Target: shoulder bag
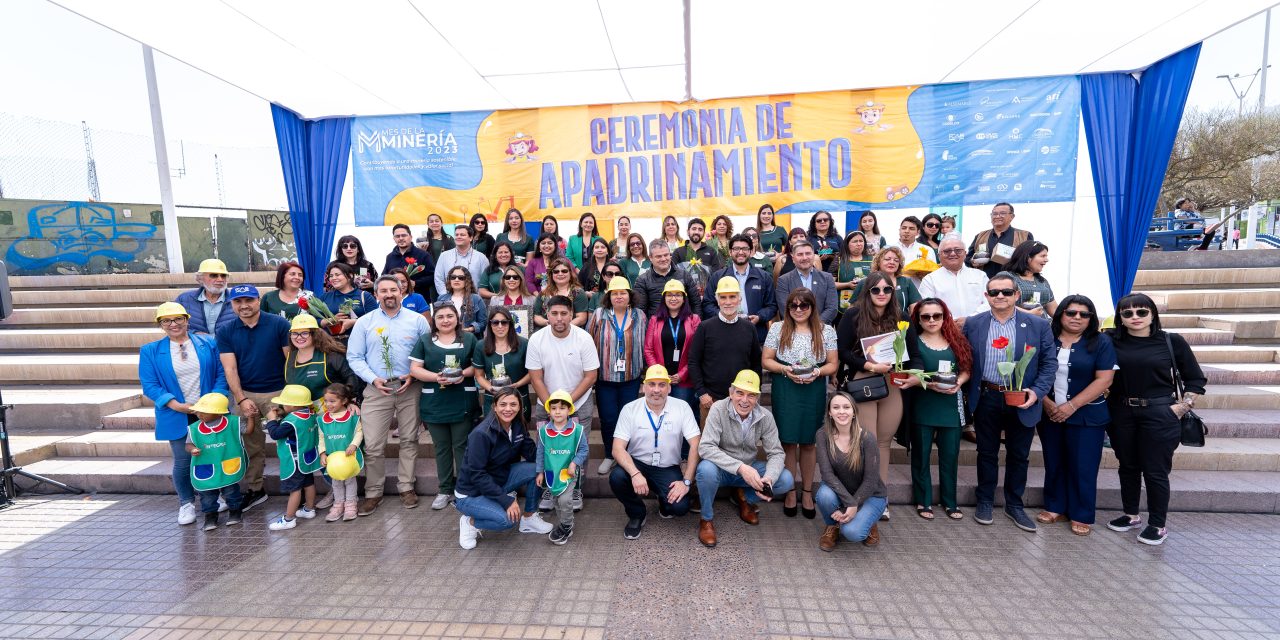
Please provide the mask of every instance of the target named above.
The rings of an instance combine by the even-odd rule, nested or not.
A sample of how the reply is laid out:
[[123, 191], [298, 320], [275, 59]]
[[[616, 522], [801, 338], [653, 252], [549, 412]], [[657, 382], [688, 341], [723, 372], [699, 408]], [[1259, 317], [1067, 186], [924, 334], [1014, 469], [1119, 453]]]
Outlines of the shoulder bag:
[[845, 385], [846, 392], [850, 393], [856, 403], [875, 402], [888, 396], [887, 378], [883, 375], [873, 375], [865, 377], [849, 379]]
[[[1200, 417], [1193, 410], [1189, 409], [1180, 419], [1181, 433], [1181, 439], [1180, 444], [1184, 446], [1199, 447], [1205, 446], [1205, 438], [1207, 434], [1207, 428]], [[1166, 331], [1165, 339], [1171, 359], [1172, 369], [1178, 400], [1182, 400], [1185, 391], [1169, 336]]]

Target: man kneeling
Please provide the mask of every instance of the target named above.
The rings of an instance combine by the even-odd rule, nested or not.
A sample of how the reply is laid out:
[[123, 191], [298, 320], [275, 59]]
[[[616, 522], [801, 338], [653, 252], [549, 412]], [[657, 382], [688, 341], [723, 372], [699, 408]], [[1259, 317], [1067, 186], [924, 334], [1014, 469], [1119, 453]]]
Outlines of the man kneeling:
[[[646, 521], [647, 509], [642, 499], [652, 491], [658, 498], [658, 514], [664, 518], [685, 515], [689, 510], [689, 489], [698, 461], [700, 434], [696, 420], [688, 403], [681, 401], [667, 402], [671, 387], [669, 374], [663, 364], [655, 364], [646, 371], [643, 389], [645, 397], [630, 402], [622, 408], [614, 435], [613, 457], [616, 464], [609, 477], [611, 489], [626, 510], [628, 521], [624, 529], [624, 537], [630, 541], [638, 538]], [[685, 440], [690, 446], [689, 462], [683, 475], [680, 468], [682, 444]]]
[[[701, 517], [698, 536], [703, 546], [714, 547], [717, 541], [713, 524], [715, 495], [721, 485], [737, 488], [738, 516], [747, 524], [758, 525], [758, 514], [754, 504], [760, 500], [771, 501], [775, 494], [789, 492], [794, 486], [793, 476], [784, 468], [784, 452], [779, 440], [777, 425], [771, 413], [758, 405], [760, 390], [759, 374], [749, 370], [740, 371], [731, 385], [729, 397], [715, 402], [709, 410], [698, 452], [702, 460], [697, 466], [697, 480], [701, 505]], [[755, 461], [758, 445], [763, 445], [768, 462]], [[744, 487], [754, 489], [751, 493], [743, 492]]]

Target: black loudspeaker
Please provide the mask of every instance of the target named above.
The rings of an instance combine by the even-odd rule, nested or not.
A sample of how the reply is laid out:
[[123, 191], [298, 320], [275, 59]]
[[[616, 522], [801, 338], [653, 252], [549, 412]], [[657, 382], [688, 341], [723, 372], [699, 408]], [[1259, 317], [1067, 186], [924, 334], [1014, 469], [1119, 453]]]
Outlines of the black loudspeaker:
[[0, 321], [10, 316], [13, 311], [12, 295], [10, 289], [7, 267], [4, 261], [0, 260]]

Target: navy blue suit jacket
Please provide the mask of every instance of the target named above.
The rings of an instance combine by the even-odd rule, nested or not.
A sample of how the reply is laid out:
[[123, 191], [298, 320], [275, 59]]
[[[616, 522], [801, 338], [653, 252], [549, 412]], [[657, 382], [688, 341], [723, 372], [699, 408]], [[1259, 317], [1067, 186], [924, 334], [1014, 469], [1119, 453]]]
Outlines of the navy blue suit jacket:
[[[779, 313], [771, 274], [767, 274], [759, 268], [749, 267], [746, 286], [742, 294], [745, 298], [749, 314], [758, 316], [760, 321], [755, 326], [759, 340], [762, 345], [768, 333], [768, 323]], [[720, 279], [727, 276], [733, 277], [733, 265], [714, 272], [709, 278], [704, 297], [701, 314], [704, 320], [717, 316], [719, 312], [718, 302], [715, 297], [715, 288]]]
[[[1034, 391], [1039, 399], [1046, 397], [1052, 389], [1057, 369], [1057, 343], [1048, 321], [1038, 316], [1015, 309], [1015, 338], [1013, 342], [1015, 358], [1019, 357], [1028, 345], [1038, 349], [1025, 371], [1023, 387]], [[971, 345], [974, 360], [973, 371], [967, 391], [970, 410], [975, 410], [978, 405], [984, 373], [985, 352], [990, 342], [988, 335], [992, 316], [989, 310], [968, 317], [962, 330]], [[1041, 420], [1042, 406], [1040, 401], [1028, 408], [1018, 410], [1018, 416], [1021, 423], [1027, 427], [1033, 427]]]

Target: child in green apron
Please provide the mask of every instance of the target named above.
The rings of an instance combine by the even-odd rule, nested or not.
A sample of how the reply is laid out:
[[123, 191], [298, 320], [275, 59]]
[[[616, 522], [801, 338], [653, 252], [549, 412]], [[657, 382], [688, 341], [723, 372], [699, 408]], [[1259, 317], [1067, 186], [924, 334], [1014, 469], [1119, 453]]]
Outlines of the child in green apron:
[[289, 495], [285, 513], [269, 524], [268, 528], [273, 531], [291, 529], [296, 526], [296, 518], [310, 519], [315, 517], [316, 490], [314, 474], [322, 469], [319, 451], [320, 437], [316, 417], [311, 408], [313, 400], [309, 389], [301, 385], [286, 385], [280, 395], [271, 400], [281, 406], [272, 407], [267, 415], [266, 430], [276, 442], [280, 471], [280, 489]]
[[[335, 383], [326, 387], [323, 399], [325, 410], [318, 420], [320, 435], [318, 447], [322, 466], [328, 467], [328, 453], [342, 451], [348, 456], [356, 457], [357, 469], [363, 468], [363, 454], [360, 448], [363, 438], [359, 416], [353, 409], [354, 392], [347, 384]], [[343, 480], [331, 479], [334, 502], [326, 518], [326, 523], [339, 520], [349, 521], [357, 519], [357, 475]]]
[[572, 504], [573, 488], [577, 481], [576, 472], [587, 460], [589, 448], [587, 434], [588, 429], [569, 417], [575, 410], [570, 393], [559, 389], [550, 395], [544, 406], [551, 420], [539, 424], [535, 463], [540, 465], [541, 473], [537, 477], [537, 486], [548, 488], [553, 496], [559, 524], [548, 534], [551, 542], [558, 545], [566, 544], [573, 533], [574, 514]]
[[242, 495], [238, 483], [244, 475], [246, 464], [244, 448], [241, 438], [239, 417], [228, 415], [228, 398], [219, 392], [204, 395], [191, 407], [198, 420], [189, 425], [186, 449], [191, 455], [191, 480], [193, 488], [199, 492], [202, 511], [205, 515], [204, 531], [217, 529], [220, 494], [228, 505], [229, 515], [226, 525], [240, 524]]

